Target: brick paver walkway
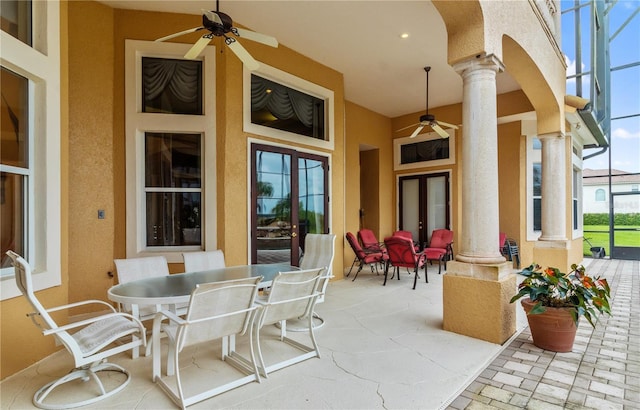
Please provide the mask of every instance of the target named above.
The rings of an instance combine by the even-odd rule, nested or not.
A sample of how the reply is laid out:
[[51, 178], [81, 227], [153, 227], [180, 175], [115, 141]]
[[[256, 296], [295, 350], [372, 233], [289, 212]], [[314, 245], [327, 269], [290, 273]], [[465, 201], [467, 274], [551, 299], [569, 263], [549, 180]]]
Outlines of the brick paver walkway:
[[585, 320], [581, 320], [572, 353], [557, 353], [543, 350], [533, 345], [529, 329], [525, 330], [449, 405], [448, 409], [597, 409], [640, 409], [640, 261], [602, 260], [592, 260], [586, 269], [590, 274], [607, 278], [611, 287], [612, 305], [612, 316], [602, 316], [595, 329]]

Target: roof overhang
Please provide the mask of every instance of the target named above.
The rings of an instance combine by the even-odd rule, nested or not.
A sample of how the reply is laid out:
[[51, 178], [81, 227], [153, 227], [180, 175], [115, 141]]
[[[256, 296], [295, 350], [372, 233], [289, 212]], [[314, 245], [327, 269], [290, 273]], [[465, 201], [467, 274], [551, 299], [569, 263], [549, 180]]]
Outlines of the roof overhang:
[[572, 133], [581, 139], [583, 148], [595, 148], [599, 147], [603, 148], [609, 145], [602, 129], [598, 123], [592, 110], [590, 100], [575, 96], [569, 95], [565, 95], [565, 115], [566, 119], [570, 124]]

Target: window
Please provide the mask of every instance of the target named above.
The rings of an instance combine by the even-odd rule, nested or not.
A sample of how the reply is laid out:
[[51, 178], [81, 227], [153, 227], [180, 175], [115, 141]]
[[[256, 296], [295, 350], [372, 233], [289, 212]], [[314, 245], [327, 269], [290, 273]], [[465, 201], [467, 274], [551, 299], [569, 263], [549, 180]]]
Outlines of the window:
[[574, 136], [572, 138], [572, 211], [573, 222], [572, 227], [572, 235], [573, 239], [580, 238], [583, 236], [583, 174], [582, 169], [583, 167], [581, 139]]
[[3, 0], [0, 2], [1, 30], [29, 46], [32, 46], [32, 2], [29, 0]]
[[153, 133], [148, 131], [145, 135], [145, 167], [146, 225], [147, 246], [170, 246], [201, 245], [201, 220], [200, 216], [201, 204], [201, 134]]
[[[21, 254], [31, 265], [34, 273], [33, 282], [36, 291], [61, 284], [60, 171], [60, 103], [59, 2], [2, 1], [1, 7], [0, 42], [2, 46], [1, 72], [0, 141], [0, 246], [2, 252], [0, 270], [0, 292], [2, 300], [21, 295], [12, 276], [14, 272], [4, 253], [9, 248]], [[37, 26], [32, 21], [40, 21]]]
[[427, 161], [431, 161], [449, 158], [449, 139], [439, 139], [410, 144], [405, 144], [401, 146], [401, 156], [400, 160], [401, 164], [406, 164]]
[[604, 189], [598, 188], [600, 189], [596, 189], [595, 194], [595, 201], [600, 202], [605, 202], [606, 200], [606, 192]]
[[0, 239], [1, 249], [0, 257], [3, 267], [10, 267], [10, 260], [6, 254], [6, 250], [12, 250], [21, 255], [25, 255], [28, 248], [26, 243], [27, 235], [28, 196], [26, 192], [32, 172], [31, 168], [32, 164], [29, 157], [29, 103], [28, 80], [21, 76], [2, 67], [0, 78], [2, 86], [2, 103], [1, 108], [3, 124], [1, 140], [0, 161], [2, 168], [0, 175], [0, 199], [1, 235]]
[[430, 132], [419, 135], [413, 138], [402, 138], [394, 139], [394, 170], [400, 170], [429, 167], [449, 164], [453, 164], [455, 160], [455, 130], [446, 130], [451, 137], [444, 139], [434, 132]]
[[334, 95], [333, 91], [262, 63], [259, 68], [252, 72], [245, 68], [243, 82], [243, 128], [245, 132], [261, 135], [301, 144], [328, 149], [334, 149]]
[[325, 101], [320, 99], [251, 73], [251, 123], [297, 134], [325, 141]]
[[189, 44], [161, 43], [126, 40], [126, 80], [127, 224], [127, 257], [163, 254], [169, 262], [182, 262], [181, 251], [216, 248], [216, 194], [215, 81], [215, 52], [213, 46], [208, 46], [198, 60], [185, 60], [181, 57], [189, 50]]
[[538, 239], [541, 234], [541, 225], [542, 179], [542, 168], [541, 141], [535, 136], [530, 134], [535, 133], [535, 121], [523, 121], [522, 132], [526, 137], [527, 157], [526, 161], [527, 212], [527, 240], [533, 241]]

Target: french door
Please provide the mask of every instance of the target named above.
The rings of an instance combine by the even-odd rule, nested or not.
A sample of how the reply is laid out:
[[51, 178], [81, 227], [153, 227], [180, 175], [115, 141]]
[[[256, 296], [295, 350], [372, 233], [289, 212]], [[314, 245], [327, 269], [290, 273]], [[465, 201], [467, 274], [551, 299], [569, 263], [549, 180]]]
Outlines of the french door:
[[411, 232], [415, 241], [423, 245], [428, 243], [434, 229], [450, 229], [450, 194], [449, 173], [428, 174], [405, 176], [399, 178], [399, 229]]
[[252, 173], [251, 188], [251, 207], [252, 211], [251, 230], [251, 264], [258, 264], [284, 262], [297, 266], [304, 251], [304, 241], [307, 233], [328, 233], [328, 157], [300, 152], [290, 149], [252, 143], [251, 154]]

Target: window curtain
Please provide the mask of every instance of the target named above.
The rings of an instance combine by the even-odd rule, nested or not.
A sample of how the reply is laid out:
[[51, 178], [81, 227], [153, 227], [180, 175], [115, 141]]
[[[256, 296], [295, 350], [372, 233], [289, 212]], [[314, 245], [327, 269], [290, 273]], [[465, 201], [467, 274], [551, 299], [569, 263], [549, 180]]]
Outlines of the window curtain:
[[289, 119], [295, 116], [304, 126], [311, 128], [313, 124], [313, 97], [293, 89], [252, 74], [251, 85], [251, 107], [252, 111], [257, 111], [265, 108], [278, 119]]
[[143, 85], [144, 83], [146, 101], [152, 101], [167, 89], [179, 100], [186, 103], [192, 103], [196, 101], [198, 97], [199, 69], [198, 64], [187, 64], [183, 61], [179, 60], [155, 59], [150, 59], [146, 58], [143, 67]]

